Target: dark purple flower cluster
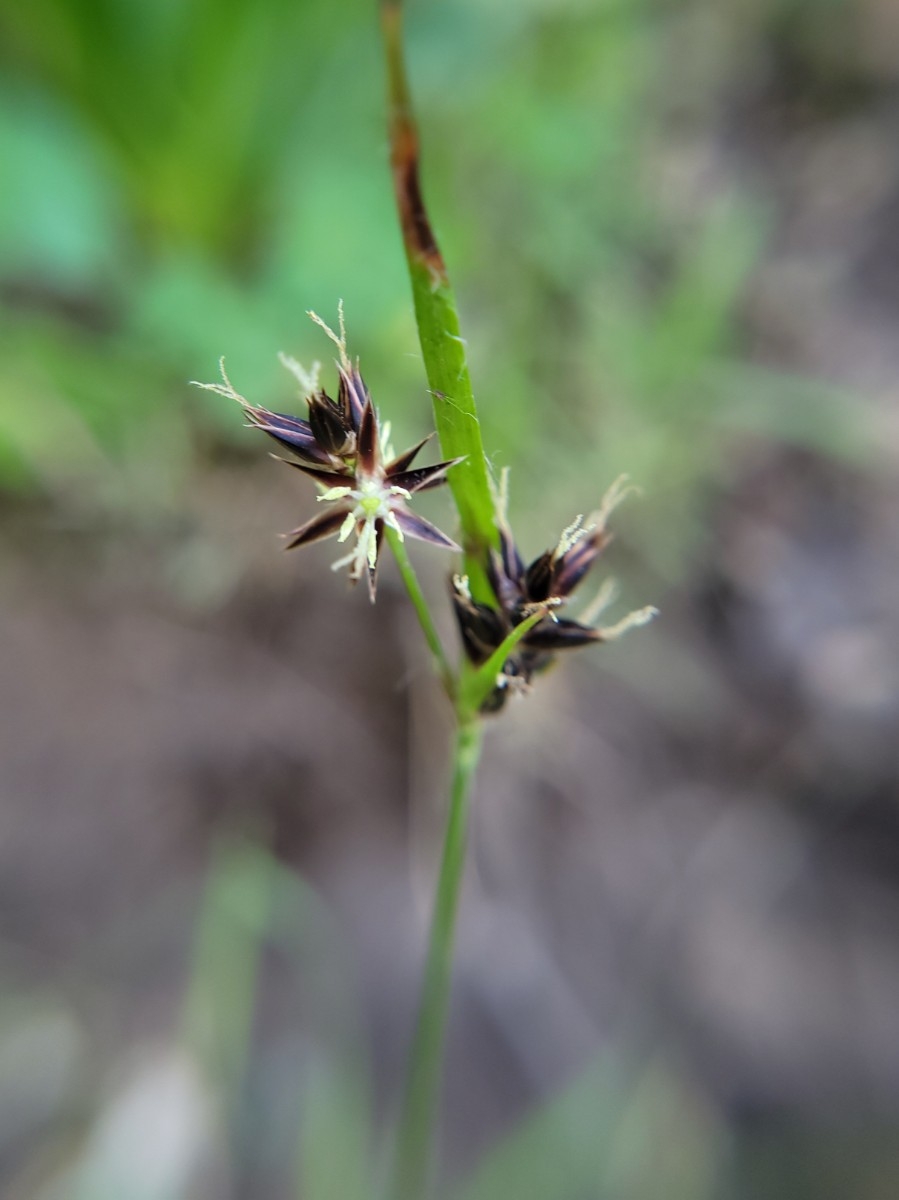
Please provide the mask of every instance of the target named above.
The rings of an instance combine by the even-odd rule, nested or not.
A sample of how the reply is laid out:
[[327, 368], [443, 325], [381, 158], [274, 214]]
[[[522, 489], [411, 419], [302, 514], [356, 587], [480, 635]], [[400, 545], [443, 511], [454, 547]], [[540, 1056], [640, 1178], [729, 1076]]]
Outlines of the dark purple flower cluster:
[[[645, 608], [632, 613], [611, 627], [601, 627], [558, 616], [556, 610], [562, 607], [613, 537], [606, 528], [606, 517], [626, 493], [622, 479], [613, 486], [595, 517], [585, 525], [580, 517], [564, 531], [557, 545], [526, 565], [503, 518], [499, 519], [500, 550], [491, 550], [488, 565], [488, 577], [497, 601], [497, 608], [473, 600], [466, 580], [454, 577], [452, 587], [453, 606], [466, 655], [475, 666], [483, 665], [516, 627], [533, 615], [544, 614], [522, 637], [504, 663], [495, 686], [482, 707], [482, 711], [495, 712], [502, 708], [511, 690], [526, 691], [533, 676], [549, 666], [558, 652], [614, 639], [627, 629], [646, 623], [656, 615], [655, 608]], [[610, 596], [607, 592], [600, 594], [600, 604], [592, 607], [596, 616]]]
[[[352, 583], [366, 577], [371, 601], [375, 599], [380, 552], [386, 530], [459, 552], [460, 546], [408, 506], [414, 494], [442, 485], [459, 457], [422, 468], [412, 466], [430, 436], [398, 456], [389, 447], [389, 423], [382, 427], [357, 364], [348, 357], [342, 304], [339, 308], [339, 336], [310, 312], [339, 350], [337, 399], [319, 386], [317, 362], [309, 373], [295, 360], [282, 356], [282, 362], [298, 380], [309, 411], [306, 420], [252, 404], [235, 390], [221, 364], [222, 383], [198, 385], [240, 402], [250, 425], [267, 433], [288, 455], [281, 460], [315, 480], [325, 509], [287, 535], [287, 548], [295, 548], [335, 535], [342, 544], [353, 538], [350, 551], [333, 564], [334, 570], [347, 566]], [[597, 511], [586, 522], [580, 516], [563, 532], [556, 546], [525, 564], [505, 519], [506, 473], [497, 494], [498, 549], [490, 549], [485, 566], [493, 597], [489, 604], [472, 597], [467, 578], [454, 575], [452, 601], [466, 657], [477, 667], [504, 656], [492, 690], [482, 705], [482, 711], [499, 711], [512, 691], [527, 691], [534, 675], [547, 668], [558, 652], [612, 639], [656, 616], [655, 608], [638, 609], [610, 627], [591, 624], [610, 598], [607, 587], [576, 621], [558, 614], [611, 539], [606, 523], [612, 511], [630, 491], [623, 476], [612, 485]], [[503, 645], [525, 621], [528, 625], [506, 651]]]
[[292, 360], [283, 361], [307, 386], [308, 421], [253, 405], [235, 391], [222, 367], [223, 384], [199, 385], [239, 401], [251, 425], [270, 435], [291, 457], [282, 460], [314, 479], [323, 489], [318, 499], [329, 506], [288, 535], [287, 548], [297, 548], [336, 534], [341, 543], [354, 536], [353, 550], [333, 564], [334, 570], [348, 565], [352, 582], [367, 577], [371, 601], [375, 600], [378, 564], [385, 526], [394, 530], [401, 541], [407, 536], [458, 552], [458, 544], [407, 506], [413, 494], [444, 484], [448, 470], [462, 459], [455, 459], [413, 469], [412, 463], [431, 435], [396, 457], [388, 447], [389, 425], [382, 427], [358, 368], [347, 359], [343, 340], [334, 338], [341, 350], [338, 397], [334, 400]]

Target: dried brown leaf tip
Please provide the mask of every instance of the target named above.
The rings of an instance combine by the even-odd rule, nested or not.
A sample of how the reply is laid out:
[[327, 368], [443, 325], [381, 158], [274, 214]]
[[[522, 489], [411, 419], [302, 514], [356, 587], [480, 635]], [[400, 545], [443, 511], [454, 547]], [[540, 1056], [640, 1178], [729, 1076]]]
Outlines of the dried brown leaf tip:
[[487, 572], [499, 606], [494, 607], [473, 601], [465, 577], [452, 578], [453, 605], [466, 655], [477, 667], [485, 663], [517, 625], [542, 611], [543, 617], [520, 639], [496, 680], [496, 686], [481, 708], [487, 712], [500, 711], [511, 691], [528, 691], [533, 676], [549, 666], [558, 652], [616, 639], [629, 629], [645, 625], [658, 614], [653, 606], [636, 610], [611, 626], [592, 625], [614, 598], [614, 584], [608, 580], [577, 620], [560, 617], [558, 613], [612, 538], [606, 526], [613, 509], [634, 490], [622, 475], [608, 490], [598, 510], [585, 521], [581, 515], [563, 532], [556, 546], [526, 564], [520, 555], [505, 517], [505, 486], [498, 500], [499, 551], [491, 550]]
[[337, 400], [331, 398], [319, 385], [319, 362], [307, 372], [296, 360], [281, 354], [282, 363], [297, 379], [308, 408], [308, 419], [277, 413], [250, 403], [234, 389], [221, 362], [222, 384], [201, 383], [197, 385], [240, 402], [250, 425], [269, 434], [290, 457], [280, 460], [310, 476], [320, 487], [319, 501], [328, 507], [288, 535], [287, 549], [297, 548], [336, 534], [341, 543], [355, 536], [353, 550], [333, 563], [333, 570], [348, 567], [352, 583], [366, 575], [371, 601], [375, 600], [379, 557], [385, 527], [390, 527], [402, 541], [407, 536], [458, 552], [460, 548], [453, 540], [407, 506], [413, 494], [444, 484], [448, 470], [462, 459], [454, 459], [415, 469], [411, 464], [432, 435], [396, 457], [389, 446], [390, 423], [381, 424], [357, 365], [347, 354], [342, 303], [339, 308], [339, 334], [335, 334], [314, 312], [309, 314], [339, 348]]

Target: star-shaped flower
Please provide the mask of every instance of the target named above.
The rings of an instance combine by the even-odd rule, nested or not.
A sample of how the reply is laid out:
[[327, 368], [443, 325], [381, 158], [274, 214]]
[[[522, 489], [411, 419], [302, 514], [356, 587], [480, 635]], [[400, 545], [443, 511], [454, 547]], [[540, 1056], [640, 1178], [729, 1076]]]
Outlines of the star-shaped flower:
[[484, 712], [502, 709], [510, 689], [527, 690], [534, 674], [547, 669], [557, 652], [617, 638], [628, 629], [648, 623], [658, 612], [651, 606], [632, 612], [612, 626], [604, 627], [590, 624], [613, 599], [614, 587], [607, 583], [578, 621], [556, 615], [613, 537], [606, 528], [609, 514], [632, 489], [624, 486], [626, 477], [621, 477], [608, 491], [598, 511], [586, 522], [580, 516], [563, 532], [557, 545], [525, 565], [505, 519], [504, 497], [498, 507], [499, 551], [491, 550], [487, 571], [499, 608], [473, 601], [465, 578], [454, 576], [452, 598], [466, 656], [477, 666], [485, 663], [517, 625], [542, 611], [544, 617], [525, 633], [504, 665], [495, 688], [483, 705]]
[[239, 401], [251, 426], [265, 431], [292, 457], [280, 460], [312, 477], [323, 489], [318, 499], [329, 507], [286, 536], [288, 550], [337, 534], [340, 543], [355, 535], [353, 550], [333, 563], [334, 570], [347, 566], [352, 583], [367, 575], [371, 601], [375, 600], [378, 563], [385, 525], [394, 530], [402, 541], [407, 536], [458, 552], [460, 547], [433, 524], [410, 509], [407, 503], [414, 494], [444, 484], [448, 470], [462, 459], [447, 460], [428, 467], [413, 468], [411, 464], [433, 434], [395, 458], [389, 447], [389, 422], [381, 429], [375, 408], [357, 366], [348, 358], [341, 306], [339, 338], [313, 313], [312, 318], [325, 329], [340, 350], [338, 399], [334, 401], [318, 384], [318, 363], [307, 373], [295, 360], [282, 356], [282, 362], [300, 381], [309, 409], [308, 421], [253, 405], [234, 389], [221, 363], [222, 384], [198, 385]]

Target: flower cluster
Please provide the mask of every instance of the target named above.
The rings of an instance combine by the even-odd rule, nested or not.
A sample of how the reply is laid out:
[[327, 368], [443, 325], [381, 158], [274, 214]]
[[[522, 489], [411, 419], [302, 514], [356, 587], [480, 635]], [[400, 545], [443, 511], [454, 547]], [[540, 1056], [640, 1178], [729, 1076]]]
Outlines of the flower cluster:
[[453, 606], [466, 655], [473, 664], [481, 666], [500, 648], [513, 629], [532, 616], [544, 615], [524, 634], [504, 663], [494, 688], [481, 708], [488, 713], [501, 710], [511, 690], [526, 691], [534, 674], [548, 668], [557, 652], [615, 639], [628, 629], [648, 623], [658, 612], [653, 606], [637, 610], [610, 627], [590, 625], [613, 598], [613, 588], [607, 584], [579, 620], [559, 617], [558, 612], [612, 538], [606, 526], [610, 513], [630, 491], [623, 476], [608, 491], [598, 511], [585, 522], [580, 516], [565, 530], [556, 546], [525, 565], [506, 522], [503, 502], [497, 515], [501, 549], [489, 552], [488, 576], [498, 604], [496, 608], [473, 600], [465, 577], [454, 576], [452, 583]]
[[[252, 404], [234, 389], [221, 363], [222, 382], [197, 385], [239, 402], [251, 427], [263, 430], [289, 455], [281, 460], [315, 480], [324, 509], [286, 536], [288, 550], [335, 535], [342, 544], [353, 538], [352, 549], [333, 564], [333, 569], [348, 567], [352, 583], [366, 577], [371, 601], [375, 599], [379, 558], [385, 531], [390, 528], [401, 542], [407, 536], [458, 552], [457, 543], [409, 507], [414, 494], [442, 485], [459, 457], [421, 468], [412, 465], [432, 434], [396, 457], [389, 447], [389, 424], [382, 426], [358, 367], [348, 356], [341, 303], [338, 336], [314, 312], [309, 314], [339, 348], [337, 399], [319, 386], [319, 363], [308, 372], [294, 359], [281, 355], [284, 366], [297, 378], [308, 409], [307, 420]], [[499, 712], [511, 692], [528, 691], [533, 676], [547, 668], [558, 652], [615, 639], [628, 629], [645, 624], [657, 614], [652, 606], [637, 610], [610, 627], [592, 624], [613, 597], [608, 583], [576, 621], [558, 614], [611, 539], [607, 526], [609, 515], [630, 491], [623, 476], [612, 485], [595, 513], [586, 520], [579, 516], [562, 534], [556, 546], [525, 564], [506, 521], [506, 471], [495, 499], [498, 549], [489, 549], [485, 565], [494, 603], [473, 599], [466, 576], [453, 576], [452, 601], [466, 657], [479, 668], [495, 657], [498, 667], [495, 683], [480, 709], [485, 712]]]
[[282, 355], [282, 361], [299, 381], [308, 406], [308, 421], [253, 405], [234, 389], [221, 363], [222, 383], [197, 385], [240, 402], [251, 426], [263, 430], [292, 456], [282, 460], [311, 477], [322, 489], [318, 499], [329, 507], [286, 536], [288, 550], [337, 534], [340, 543], [355, 535], [353, 550], [333, 564], [334, 570], [347, 566], [353, 583], [366, 575], [371, 601], [375, 599], [379, 556], [385, 527], [393, 529], [401, 541], [407, 536], [451, 550], [460, 550], [456, 543], [406, 504], [414, 494], [444, 484], [448, 470], [462, 459], [452, 459], [427, 467], [412, 468], [415, 458], [433, 434], [396, 457], [389, 448], [389, 423], [380, 428], [378, 417], [357, 365], [348, 358], [341, 306], [339, 338], [314, 314], [310, 314], [336, 344], [340, 352], [338, 397], [334, 401], [318, 384], [318, 362], [308, 373], [294, 360]]

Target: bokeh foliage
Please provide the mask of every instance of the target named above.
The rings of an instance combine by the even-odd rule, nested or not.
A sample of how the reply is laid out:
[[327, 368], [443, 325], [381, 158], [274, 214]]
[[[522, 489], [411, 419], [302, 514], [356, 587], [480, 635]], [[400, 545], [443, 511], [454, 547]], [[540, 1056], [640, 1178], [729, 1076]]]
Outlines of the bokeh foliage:
[[[328, 315], [343, 295], [354, 340], [383, 409], [412, 435], [429, 423], [385, 161], [383, 78], [372, 6], [363, 0], [341, 5], [339, 18], [325, 2], [134, 3], [129, 0], [6, 0], [1, 7], [0, 149], [6, 182], [0, 197], [0, 277], [4, 334], [0, 360], [0, 485], [127, 499], [130, 487], [110, 485], [115, 473], [138, 474], [142, 504], [178, 495], [194, 462], [187, 433], [202, 424], [224, 438], [241, 436], [228, 407], [184, 388], [188, 378], [210, 378], [222, 352], [238, 386], [257, 401], [287, 405], [291, 393], [274, 357], [279, 348], [307, 357], [328, 353], [301, 315], [309, 307]], [[650, 2], [477, 4], [410, 5], [410, 59], [424, 136], [425, 186], [458, 290], [488, 451], [497, 467], [514, 464], [513, 510], [529, 520], [539, 506], [534, 549], [577, 509], [591, 506], [618, 471], [627, 470], [680, 515], [660, 540], [643, 531], [661, 566], [672, 567], [697, 486], [713, 472], [724, 430], [766, 413], [776, 434], [827, 442], [822, 394], [743, 362], [734, 319], [766, 235], [765, 199], [715, 181], [703, 192], [677, 176], [677, 157], [691, 153], [690, 123], [713, 103], [726, 60], [738, 68], [737, 47], [709, 37], [682, 62], [683, 23], [715, 20], [712, 6]], [[773, 0], [733, 15], [744, 38], [760, 37], [774, 19], [814, 22], [802, 8]], [[563, 481], [549, 499], [535, 482], [549, 469]]]

